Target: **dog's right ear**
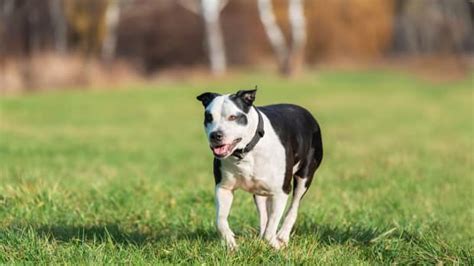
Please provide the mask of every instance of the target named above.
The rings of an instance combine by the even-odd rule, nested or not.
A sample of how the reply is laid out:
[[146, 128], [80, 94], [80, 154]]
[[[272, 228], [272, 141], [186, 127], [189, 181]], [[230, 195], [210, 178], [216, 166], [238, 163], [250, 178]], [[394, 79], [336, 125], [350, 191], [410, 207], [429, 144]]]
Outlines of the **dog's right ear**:
[[196, 99], [202, 102], [203, 106], [206, 107], [212, 102], [212, 100], [218, 96], [220, 96], [220, 94], [216, 93], [206, 92], [198, 96], [197, 97]]

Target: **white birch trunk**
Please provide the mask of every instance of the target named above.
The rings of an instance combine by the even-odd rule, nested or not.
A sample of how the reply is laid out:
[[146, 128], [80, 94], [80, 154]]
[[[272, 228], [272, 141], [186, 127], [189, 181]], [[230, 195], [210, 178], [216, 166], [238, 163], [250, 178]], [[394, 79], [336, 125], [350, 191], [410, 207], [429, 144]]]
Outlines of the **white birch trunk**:
[[282, 31], [276, 22], [276, 18], [274, 14], [272, 2], [271, 0], [258, 0], [258, 6], [260, 18], [263, 25], [267, 36], [277, 58], [278, 64], [282, 72], [283, 67], [286, 63], [288, 56], [288, 49], [285, 38]]
[[306, 21], [304, 11], [304, 7], [303, 0], [289, 0], [289, 4], [288, 13], [291, 30], [291, 46], [288, 59], [287, 65], [287, 72], [290, 74], [301, 69], [304, 62], [304, 51], [307, 37], [306, 32]]
[[201, 16], [205, 27], [206, 45], [208, 58], [211, 68], [211, 72], [215, 75], [220, 75], [226, 72], [227, 64], [224, 41], [220, 21], [220, 13], [224, 7], [225, 7], [229, 0], [179, 0], [178, 3], [185, 8], [192, 12]]
[[306, 42], [306, 22], [304, 12], [303, 0], [288, 0], [288, 14], [291, 32], [291, 42], [288, 44], [281, 29], [278, 25], [273, 11], [272, 0], [259, 0], [258, 3], [260, 19], [263, 25], [268, 38], [276, 56], [281, 73], [290, 75], [301, 67], [304, 60], [304, 49]]
[[63, 9], [61, 3], [63, 2], [60, 0], [49, 0], [50, 15], [53, 23], [54, 39], [54, 45], [56, 50], [60, 53], [67, 53], [67, 24]]
[[221, 8], [221, 1], [217, 0], [201, 0], [201, 13], [204, 20], [208, 54], [212, 73], [216, 75], [221, 75], [226, 71], [227, 65], [226, 60], [225, 49], [219, 17]]
[[116, 54], [117, 36], [117, 29], [120, 18], [120, 0], [110, 0], [106, 12], [105, 16], [106, 30], [106, 34], [102, 46], [102, 58], [107, 61], [114, 59]]

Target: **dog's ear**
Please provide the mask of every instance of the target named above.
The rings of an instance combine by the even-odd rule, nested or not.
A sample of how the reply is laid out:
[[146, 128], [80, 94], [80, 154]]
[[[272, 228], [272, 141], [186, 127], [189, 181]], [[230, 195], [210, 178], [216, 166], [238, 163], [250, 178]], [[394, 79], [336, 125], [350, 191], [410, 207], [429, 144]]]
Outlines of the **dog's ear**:
[[240, 90], [235, 94], [237, 98], [240, 98], [246, 105], [251, 106], [255, 100], [256, 96], [257, 88], [256, 86], [255, 89], [251, 90]]
[[212, 100], [218, 96], [220, 96], [221, 95], [217, 93], [205, 92], [195, 98], [200, 101], [201, 101], [204, 107], [207, 107], [212, 101]]

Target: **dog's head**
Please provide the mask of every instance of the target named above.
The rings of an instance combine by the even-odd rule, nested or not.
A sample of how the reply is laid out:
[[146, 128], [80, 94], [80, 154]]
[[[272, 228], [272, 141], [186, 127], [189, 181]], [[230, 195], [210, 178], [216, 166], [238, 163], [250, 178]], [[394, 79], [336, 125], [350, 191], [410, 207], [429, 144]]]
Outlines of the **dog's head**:
[[258, 116], [252, 107], [256, 94], [256, 89], [252, 90], [241, 90], [234, 94], [228, 94], [224, 95], [208, 92], [201, 94], [196, 98], [201, 101], [205, 109], [204, 116], [204, 125], [206, 134], [212, 151], [215, 157], [222, 159], [228, 157], [237, 149], [243, 149], [255, 133]]

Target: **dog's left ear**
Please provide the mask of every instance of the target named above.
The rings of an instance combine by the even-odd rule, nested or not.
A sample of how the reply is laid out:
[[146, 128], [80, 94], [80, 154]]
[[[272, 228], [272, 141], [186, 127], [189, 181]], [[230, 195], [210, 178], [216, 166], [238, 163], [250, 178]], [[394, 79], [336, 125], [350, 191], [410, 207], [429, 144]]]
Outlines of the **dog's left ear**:
[[206, 92], [196, 97], [197, 100], [201, 101], [203, 105], [205, 108], [218, 96], [220, 96], [220, 94], [216, 93]]
[[256, 96], [257, 88], [256, 86], [255, 89], [251, 90], [240, 90], [236, 93], [236, 97], [240, 98], [243, 102], [249, 106], [251, 106], [255, 100]]

